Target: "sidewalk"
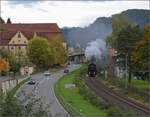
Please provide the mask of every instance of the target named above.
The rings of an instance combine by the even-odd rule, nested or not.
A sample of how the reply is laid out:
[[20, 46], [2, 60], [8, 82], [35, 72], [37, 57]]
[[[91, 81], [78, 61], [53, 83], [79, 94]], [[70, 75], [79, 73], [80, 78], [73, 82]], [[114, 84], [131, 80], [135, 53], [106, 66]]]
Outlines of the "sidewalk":
[[0, 76], [0, 83], [8, 80], [21, 79], [27, 77], [25, 76], [15, 76], [15, 78], [13, 77], [4, 76]]

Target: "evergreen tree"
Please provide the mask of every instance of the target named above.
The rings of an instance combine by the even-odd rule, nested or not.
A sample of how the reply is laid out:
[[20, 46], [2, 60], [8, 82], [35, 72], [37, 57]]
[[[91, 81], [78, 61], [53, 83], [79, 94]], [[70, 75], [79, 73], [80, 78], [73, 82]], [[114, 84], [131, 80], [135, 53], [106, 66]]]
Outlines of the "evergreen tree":
[[136, 47], [136, 42], [140, 41], [142, 37], [142, 33], [140, 29], [139, 25], [133, 27], [130, 25], [128, 25], [119, 32], [117, 38], [117, 42], [116, 42], [117, 44], [116, 48], [117, 50], [120, 55], [124, 55], [125, 56], [120, 56], [121, 60], [123, 59], [124, 60], [124, 64], [125, 64], [125, 60], [127, 59], [127, 63], [128, 73], [129, 74], [128, 77], [128, 81], [130, 84], [131, 80], [131, 69], [132, 71], [131, 57]]
[[5, 23], [5, 22], [2, 18], [1, 16], [0, 18], [0, 23], [3, 23], [1, 24]]
[[7, 24], [11, 24], [11, 21], [9, 17], [7, 20]]

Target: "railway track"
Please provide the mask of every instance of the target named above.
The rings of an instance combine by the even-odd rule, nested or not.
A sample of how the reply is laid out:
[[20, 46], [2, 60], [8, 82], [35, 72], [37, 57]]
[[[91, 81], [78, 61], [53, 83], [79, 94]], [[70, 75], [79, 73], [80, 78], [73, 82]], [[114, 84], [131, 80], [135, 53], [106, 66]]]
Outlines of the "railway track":
[[124, 97], [118, 93], [117, 93], [111, 89], [109, 88], [105, 85], [99, 80], [95, 78], [87, 78], [86, 76], [85, 81], [86, 85], [92, 90], [96, 93], [96, 95], [103, 98], [103, 99], [112, 103], [119, 106], [120, 107], [127, 110], [133, 110], [135, 113], [137, 117], [150, 117], [150, 109], [144, 105], [141, 104], [137, 102], [126, 97]]

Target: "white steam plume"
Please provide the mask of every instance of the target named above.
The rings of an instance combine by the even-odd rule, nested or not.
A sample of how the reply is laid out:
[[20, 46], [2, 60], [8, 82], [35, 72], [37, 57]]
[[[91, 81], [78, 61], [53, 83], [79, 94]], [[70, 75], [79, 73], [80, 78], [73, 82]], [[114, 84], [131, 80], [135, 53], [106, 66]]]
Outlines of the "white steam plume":
[[91, 60], [92, 62], [94, 57], [94, 62], [96, 62], [96, 64], [102, 67], [104, 67], [107, 63], [108, 65], [108, 50], [105, 45], [106, 45], [104, 40], [100, 39], [96, 39], [96, 40], [89, 43], [88, 44], [85, 50], [85, 55], [87, 60], [91, 62]]

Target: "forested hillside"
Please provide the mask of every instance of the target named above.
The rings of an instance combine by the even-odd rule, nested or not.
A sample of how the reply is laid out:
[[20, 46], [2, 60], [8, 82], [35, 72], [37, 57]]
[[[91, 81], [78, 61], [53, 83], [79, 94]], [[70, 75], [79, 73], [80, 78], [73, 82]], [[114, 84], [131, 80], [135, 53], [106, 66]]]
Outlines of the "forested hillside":
[[[111, 17], [101, 17], [97, 18], [94, 22], [87, 27], [83, 28], [78, 27], [66, 28], [62, 28], [62, 31], [64, 35], [65, 39], [69, 45], [70, 46], [76, 47], [77, 43], [81, 43], [79, 44], [83, 47], [86, 47], [87, 43], [96, 40], [98, 38], [105, 40], [108, 35], [112, 32], [111, 19], [118, 16], [120, 14], [115, 14]], [[149, 11], [147, 10], [133, 9], [131, 10], [123, 11], [124, 16], [130, 20], [136, 25], [138, 23], [143, 30], [144, 28], [149, 21]]]

